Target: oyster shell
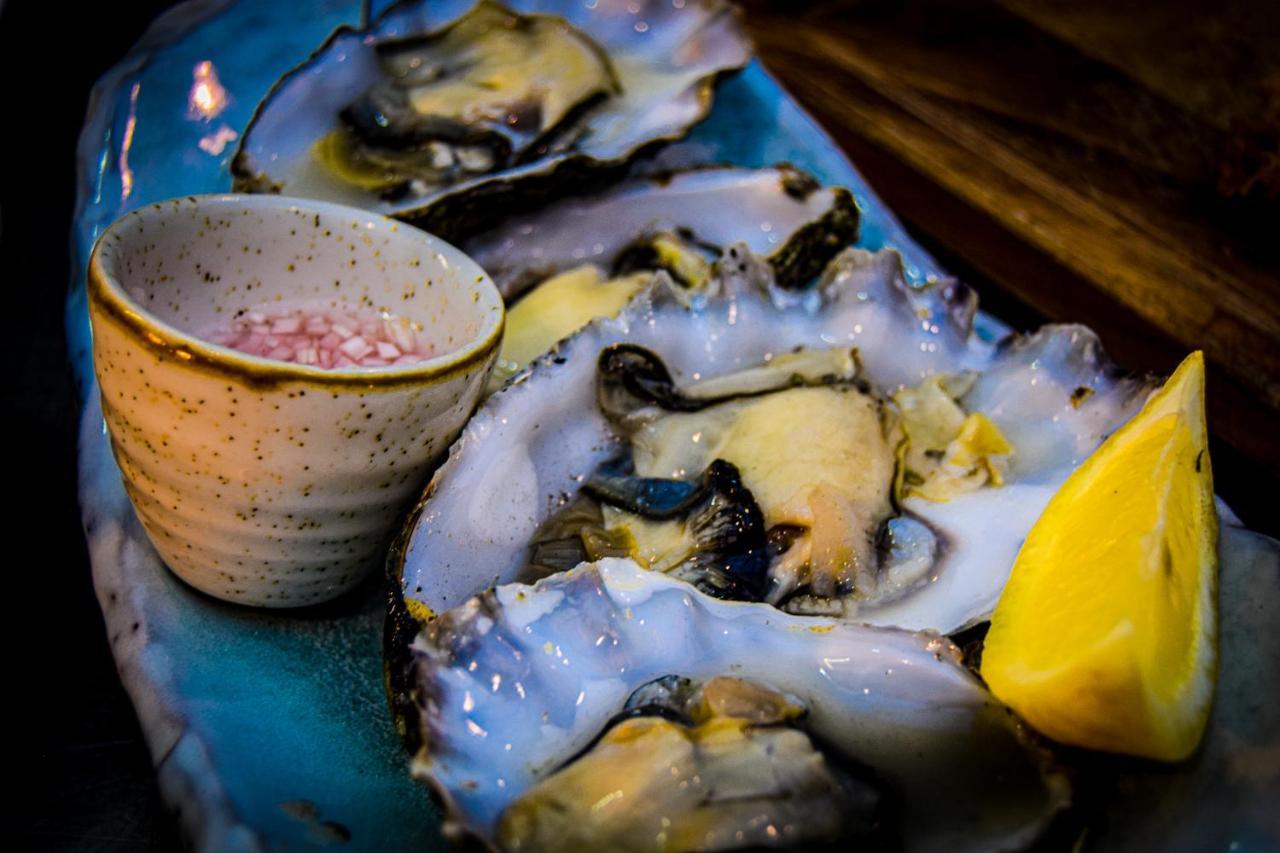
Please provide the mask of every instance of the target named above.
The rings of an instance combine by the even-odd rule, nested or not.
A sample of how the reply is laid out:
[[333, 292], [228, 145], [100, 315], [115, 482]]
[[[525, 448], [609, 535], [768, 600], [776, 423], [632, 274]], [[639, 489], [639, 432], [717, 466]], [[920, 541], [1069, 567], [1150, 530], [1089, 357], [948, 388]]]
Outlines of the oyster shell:
[[[730, 775], [756, 803], [755, 815], [776, 821], [784, 842], [798, 804], [770, 803], [788, 790], [783, 780], [751, 786], [769, 768], [755, 738], [786, 718], [797, 721], [787, 736], [772, 728], [773, 744], [799, 754], [772, 757], [790, 771], [808, 768], [794, 784], [811, 792], [818, 787], [845, 807], [873, 813], [876, 790], [884, 788], [906, 851], [1015, 849], [1032, 841], [1066, 800], [1066, 781], [1048, 768], [1044, 755], [1026, 743], [1016, 720], [959, 664], [958, 649], [939, 637], [782, 615], [767, 606], [720, 602], [626, 560], [607, 560], [527, 586], [511, 584], [483, 594], [434, 619], [413, 645], [417, 724], [423, 743], [413, 763], [414, 775], [434, 786], [447, 807], [445, 832], [453, 838], [471, 834], [493, 841], [500, 826], [508, 849], [535, 849], [537, 810], [582, 782], [581, 773], [555, 779], [556, 772], [595, 741], [639, 689], [639, 703], [689, 708], [652, 683], [673, 675], [703, 683], [702, 718], [719, 716], [725, 736], [720, 755], [700, 757], [714, 777], [721, 761], [737, 765]], [[748, 840], [746, 818], [704, 787], [660, 749], [627, 752], [606, 735], [608, 751], [587, 755], [595, 765], [623, 762], [630, 768], [623, 779], [616, 763], [603, 776], [624, 791], [648, 778], [655, 786], [648, 804], [625, 798], [594, 810], [603, 827], [614, 817], [626, 828], [665, 829], [674, 838], [694, 825], [722, 842], [710, 849], [737, 849]], [[842, 760], [870, 770], [853, 794], [831, 791], [830, 767]], [[680, 751], [686, 737], [662, 726], [648, 745]], [[657, 850], [657, 835], [608, 840]], [[801, 731], [819, 745], [829, 769], [813, 767], [820, 754], [802, 742]], [[719, 683], [720, 696], [707, 701], [705, 690], [727, 675], [738, 684]], [[630, 735], [655, 734], [653, 725], [631, 726]], [[705, 809], [681, 810], [681, 798], [693, 798]]]
[[[515, 0], [506, 11], [486, 1], [465, 19], [470, 1], [395, 3], [366, 30], [339, 29], [310, 59], [280, 79], [260, 105], [243, 136], [231, 168], [237, 191], [273, 191], [352, 204], [400, 217], [454, 241], [503, 218], [583, 187], [586, 181], [618, 176], [633, 159], [655, 146], [681, 137], [709, 112], [715, 79], [746, 64], [751, 54], [733, 6], [720, 0], [572, 3], [565, 0]], [[560, 69], [549, 94], [527, 88], [528, 76], [491, 60], [497, 53], [546, 75]], [[454, 73], [461, 63], [495, 72], [475, 83]], [[511, 30], [542, 33], [534, 46], [513, 39]], [[507, 89], [498, 98], [479, 93], [500, 77]], [[502, 41], [502, 49], [485, 51], [490, 37]], [[361, 134], [333, 137], [345, 125]], [[406, 174], [385, 178], [411, 161]], [[342, 163], [338, 173], [324, 164]], [[545, 62], [549, 49], [558, 59]]]
[[[1023, 537], [1062, 479], [1141, 404], [1148, 385], [1119, 375], [1106, 359], [1093, 333], [1079, 326], [1052, 326], [994, 347], [971, 334], [975, 303], [966, 289], [946, 280], [915, 288], [904, 281], [896, 253], [847, 250], [830, 266], [816, 290], [791, 297], [771, 289], [769, 266], [739, 247], [718, 263], [714, 294], [692, 307], [660, 281], [614, 319], [595, 322], [489, 399], [472, 420], [435, 477], [419, 514], [407, 529], [401, 576], [402, 594], [438, 611], [452, 607], [486, 585], [514, 580], [525, 566], [534, 534], [619, 447], [616, 431], [595, 400], [597, 358], [604, 348], [625, 341], [658, 352], [676, 376], [703, 380], [750, 368], [801, 346], [832, 345], [857, 349], [864, 379], [883, 397], [936, 374], [975, 373], [965, 401], [970, 410], [985, 413], [1016, 448], [1001, 487], [972, 490], [943, 503], [908, 495], [901, 508], [933, 531], [932, 538], [901, 529], [903, 564], [927, 554], [929, 541], [937, 542], [926, 579], [908, 594], [844, 611], [844, 615], [875, 624], [952, 633], [988, 617]], [[1079, 387], [1094, 392], [1081, 401]]]
[[768, 260], [779, 287], [796, 288], [811, 282], [837, 253], [857, 240], [859, 216], [856, 204], [847, 189], [821, 186], [812, 176], [789, 165], [760, 169], [707, 167], [628, 182], [594, 195], [563, 200], [531, 215], [517, 217], [463, 244], [465, 251], [488, 271], [503, 294], [509, 300], [541, 281], [587, 263], [612, 273], [628, 249], [656, 236], [674, 233], [689, 243], [710, 248], [717, 256], [729, 246], [743, 241], [753, 253]]

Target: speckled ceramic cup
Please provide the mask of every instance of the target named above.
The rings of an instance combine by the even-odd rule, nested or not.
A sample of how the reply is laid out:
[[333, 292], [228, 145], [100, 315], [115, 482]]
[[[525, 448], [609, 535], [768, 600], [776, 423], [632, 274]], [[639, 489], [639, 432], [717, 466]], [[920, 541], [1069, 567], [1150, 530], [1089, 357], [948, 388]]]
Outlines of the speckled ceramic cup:
[[[224, 195], [178, 199], [137, 210], [115, 222], [96, 244], [87, 273], [94, 360], [107, 425], [130, 498], [152, 542], [171, 569], [197, 589], [230, 601], [268, 607], [300, 607], [333, 598], [358, 583], [377, 563], [402, 510], [467, 420], [496, 358], [504, 321], [502, 299], [486, 274], [459, 250], [410, 226], [354, 208], [275, 196]], [[420, 321], [438, 357], [406, 366], [328, 370], [247, 355], [194, 336], [246, 310], [278, 299], [339, 301]]]

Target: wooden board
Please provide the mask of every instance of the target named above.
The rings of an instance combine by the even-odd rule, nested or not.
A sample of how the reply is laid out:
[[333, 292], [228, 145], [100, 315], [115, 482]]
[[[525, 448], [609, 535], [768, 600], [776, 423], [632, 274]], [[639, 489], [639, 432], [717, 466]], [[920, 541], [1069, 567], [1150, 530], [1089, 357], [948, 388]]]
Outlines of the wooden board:
[[1259, 463], [1272, 481], [1280, 472], [1280, 437], [1274, 427], [1280, 406], [1280, 296], [1280, 134], [1280, 16], [1263, 17], [1260, 4], [1169, 2], [1162, 4], [1053, 0], [773, 3], [747, 1], [748, 20], [763, 60], [834, 135], [893, 209], [934, 243], [1048, 320], [1083, 322], [1095, 328], [1117, 360], [1137, 369], [1169, 372], [1190, 349], [1204, 348], [1210, 364], [1210, 418], [1215, 434], [1256, 470]]

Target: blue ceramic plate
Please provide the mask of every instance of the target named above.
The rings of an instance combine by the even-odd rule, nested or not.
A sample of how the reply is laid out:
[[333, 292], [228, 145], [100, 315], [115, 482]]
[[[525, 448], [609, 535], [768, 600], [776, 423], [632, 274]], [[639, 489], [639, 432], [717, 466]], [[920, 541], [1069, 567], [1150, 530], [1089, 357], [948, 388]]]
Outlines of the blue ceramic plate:
[[[382, 587], [376, 580], [342, 601], [310, 612], [278, 615], [223, 604], [189, 589], [168, 572], [152, 550], [128, 503], [106, 438], [93, 380], [84, 285], [84, 267], [94, 240], [111, 221], [132, 208], [173, 196], [229, 190], [228, 162], [253, 109], [275, 80], [306, 57], [339, 25], [361, 23], [362, 4], [353, 0], [193, 0], [165, 15], [95, 90], [78, 152], [82, 178], [74, 232], [75, 268], [67, 312], [68, 338], [85, 405], [80, 447], [81, 497], [95, 584], [118, 667], [144, 728], [165, 798], [178, 815], [187, 838], [199, 849], [278, 850], [338, 844], [349, 849], [439, 848], [438, 817], [424, 790], [412, 784], [386, 708], [381, 669]], [[1280, 682], [1278, 560], [1274, 543], [1251, 536], [1247, 559], [1223, 582], [1224, 656], [1219, 705], [1211, 747], [1195, 766], [1175, 770], [1128, 768], [1116, 800], [1118, 812], [1138, 809], [1142, 817], [1110, 836], [1117, 844], [1204, 814], [1195, 841], [1263, 848], [1280, 842], [1280, 829], [1270, 807], [1280, 783]], [[756, 62], [720, 87], [712, 114], [680, 147], [679, 157], [758, 167], [788, 160], [826, 182], [851, 187], [864, 210], [861, 245], [896, 247], [916, 280], [938, 275], [932, 260], [911, 241], [832, 142]], [[985, 334], [1000, 334], [1000, 323], [984, 317]], [[1212, 801], [1209, 814], [1190, 805]]]

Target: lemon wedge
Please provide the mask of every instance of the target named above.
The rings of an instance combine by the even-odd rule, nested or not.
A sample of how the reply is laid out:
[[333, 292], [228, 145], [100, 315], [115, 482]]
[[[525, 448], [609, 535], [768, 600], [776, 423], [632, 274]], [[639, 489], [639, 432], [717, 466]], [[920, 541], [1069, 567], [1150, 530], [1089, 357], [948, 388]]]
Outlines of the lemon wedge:
[[980, 671], [994, 694], [1046, 735], [1066, 744], [1169, 761], [1181, 760], [1194, 751], [1204, 731], [1211, 706], [1216, 669], [1217, 524], [1204, 413], [1204, 364], [1201, 352], [1192, 353], [1131, 421], [1108, 438], [1061, 487], [1027, 536], [993, 616]]

